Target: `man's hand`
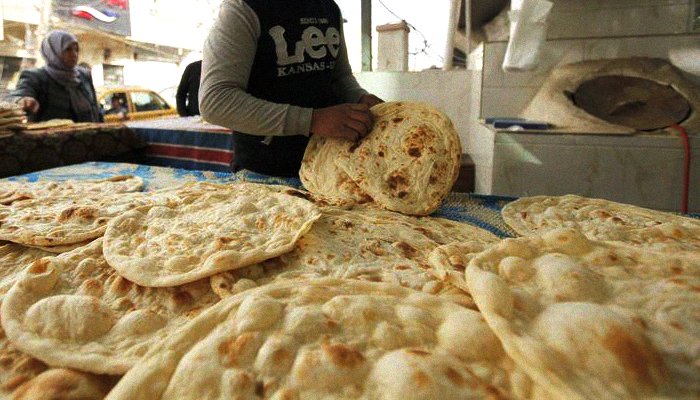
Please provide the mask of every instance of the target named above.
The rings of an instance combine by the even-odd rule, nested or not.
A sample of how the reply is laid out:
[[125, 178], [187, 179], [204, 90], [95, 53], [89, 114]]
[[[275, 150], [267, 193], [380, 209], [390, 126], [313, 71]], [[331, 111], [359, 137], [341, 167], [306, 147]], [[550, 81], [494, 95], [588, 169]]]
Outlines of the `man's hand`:
[[378, 97], [373, 94], [366, 94], [362, 96], [358, 102], [360, 104], [364, 104], [371, 108], [372, 107], [377, 104], [383, 103], [385, 101]]
[[356, 141], [367, 135], [372, 126], [372, 118], [367, 105], [363, 104], [341, 104], [334, 106], [313, 110], [310, 132], [316, 135], [339, 138]]
[[22, 97], [17, 103], [21, 109], [22, 108], [25, 111], [30, 113], [35, 114], [39, 111], [40, 106], [38, 101], [35, 99], [31, 97]]

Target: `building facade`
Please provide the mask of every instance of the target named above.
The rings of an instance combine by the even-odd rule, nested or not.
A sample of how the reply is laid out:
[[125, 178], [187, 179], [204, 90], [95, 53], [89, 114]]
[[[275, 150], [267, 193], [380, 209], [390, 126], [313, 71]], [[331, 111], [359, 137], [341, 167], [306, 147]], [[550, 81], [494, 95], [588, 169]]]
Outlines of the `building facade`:
[[80, 60], [91, 68], [96, 86], [134, 85], [147, 87], [161, 93], [168, 100], [174, 103], [174, 93], [185, 65], [199, 58], [203, 42], [210, 27], [216, 17], [220, 0], [91, 0], [0, 0], [0, 9], [2, 21], [2, 34], [0, 42], [0, 96], [4, 97], [14, 86], [21, 69], [43, 64], [39, 51], [41, 36], [50, 29], [61, 29], [77, 34], [81, 47]]

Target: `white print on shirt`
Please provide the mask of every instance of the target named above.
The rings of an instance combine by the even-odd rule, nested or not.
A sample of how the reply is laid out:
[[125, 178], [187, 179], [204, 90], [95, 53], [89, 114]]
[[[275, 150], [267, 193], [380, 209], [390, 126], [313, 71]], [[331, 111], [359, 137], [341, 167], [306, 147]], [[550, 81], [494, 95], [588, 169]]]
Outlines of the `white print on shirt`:
[[301, 25], [322, 24], [326, 24], [326, 26], [329, 22], [327, 18], [316, 18], [312, 17], [310, 18], [302, 18], [300, 19], [300, 23]]
[[335, 69], [336, 61], [332, 61], [326, 62], [323, 61], [319, 62], [312, 62], [304, 63], [286, 67], [277, 67], [278, 74], [277, 76], [279, 77], [297, 74], [306, 72], [319, 71], [330, 70]]
[[313, 59], [320, 59], [326, 57], [329, 51], [333, 58], [337, 57], [340, 47], [340, 35], [338, 30], [333, 27], [328, 27], [325, 33], [315, 26], [310, 26], [304, 29], [300, 40], [296, 42], [294, 54], [290, 55], [287, 51], [288, 48], [287, 41], [284, 36], [285, 30], [282, 26], [277, 25], [269, 29], [269, 33], [275, 43], [277, 59], [277, 65], [283, 68], [278, 68], [278, 76], [282, 76], [290, 74], [327, 69], [333, 69], [335, 66], [335, 62], [312, 62], [306, 63], [302, 66], [294, 66], [294, 68], [284, 68], [285, 67], [294, 64], [301, 64], [305, 62], [305, 55], [307, 54]]

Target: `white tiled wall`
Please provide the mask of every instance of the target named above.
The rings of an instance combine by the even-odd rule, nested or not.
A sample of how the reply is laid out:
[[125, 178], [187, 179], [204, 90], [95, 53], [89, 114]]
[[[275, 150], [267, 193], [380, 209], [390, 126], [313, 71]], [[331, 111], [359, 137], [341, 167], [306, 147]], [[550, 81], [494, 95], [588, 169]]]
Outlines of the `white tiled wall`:
[[[605, 37], [638, 36], [680, 34], [688, 33], [692, 25], [692, 17], [694, 9], [693, 0], [549, 0], [555, 3], [547, 20], [548, 24], [547, 36], [549, 40], [558, 39]], [[506, 40], [507, 33], [493, 37], [503, 37], [495, 40]]]
[[[638, 136], [550, 135], [514, 133], [498, 133], [495, 139], [492, 194], [519, 196], [577, 194], [589, 197], [597, 197], [661, 210], [679, 211], [681, 199], [683, 177], [684, 151], [680, 138], [674, 135], [656, 136]], [[700, 169], [700, 135], [691, 138], [691, 168], [689, 206], [690, 212], [700, 212], [700, 187], [697, 183], [697, 174]]]
[[549, 20], [548, 39], [598, 37], [652, 35], [680, 34], [688, 32], [694, 0], [554, 0], [554, 5]]
[[507, 44], [503, 42], [486, 43], [484, 50], [484, 61], [481, 116], [515, 116], [525, 107], [543, 83], [553, 68], [558, 65], [587, 60], [641, 56], [667, 58], [670, 49], [676, 47], [700, 47], [700, 33], [680, 35], [632, 37], [620, 38], [599, 38], [560, 40], [551, 40], [546, 43], [541, 63], [535, 71], [527, 72], [504, 72], [501, 67]]

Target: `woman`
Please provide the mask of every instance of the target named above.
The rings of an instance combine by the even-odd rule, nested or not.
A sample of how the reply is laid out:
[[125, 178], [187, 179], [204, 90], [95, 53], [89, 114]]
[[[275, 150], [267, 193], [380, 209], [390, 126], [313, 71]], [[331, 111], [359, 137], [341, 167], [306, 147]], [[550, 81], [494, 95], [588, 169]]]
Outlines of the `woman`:
[[79, 54], [79, 47], [77, 39], [73, 34], [61, 31], [51, 31], [42, 43], [41, 52], [46, 64], [42, 67], [22, 71], [16, 88], [10, 95], [11, 101], [16, 101], [28, 114], [29, 120], [35, 122], [56, 119], [70, 119], [76, 122], [99, 122], [103, 120], [97, 103], [95, 91], [89, 71], [77, 66]]

